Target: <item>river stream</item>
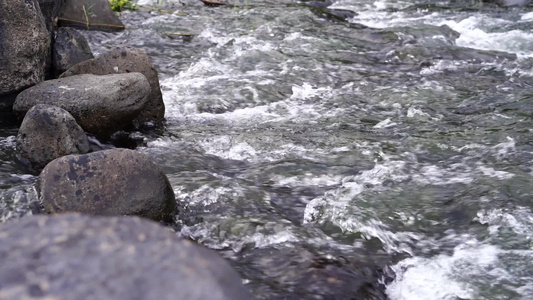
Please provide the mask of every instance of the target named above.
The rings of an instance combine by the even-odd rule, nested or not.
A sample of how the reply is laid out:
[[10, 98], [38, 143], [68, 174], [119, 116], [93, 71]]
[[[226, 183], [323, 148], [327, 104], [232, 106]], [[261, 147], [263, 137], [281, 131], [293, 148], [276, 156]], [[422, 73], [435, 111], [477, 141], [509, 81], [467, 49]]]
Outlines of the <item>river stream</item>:
[[[128, 30], [118, 33], [85, 32], [95, 55], [117, 46], [139, 47], [151, 56], [159, 72], [166, 109], [166, 121], [164, 129], [133, 133], [141, 151], [163, 168], [173, 186], [180, 209], [175, 226], [178, 234], [220, 252], [238, 271], [256, 299], [381, 299], [404, 300], [429, 299], [533, 299], [533, 6], [502, 7], [477, 1], [429, 0], [336, 0], [319, 9], [319, 4], [286, 0], [252, 0], [222, 7], [205, 7], [200, 1], [188, 0], [161, 3], [141, 0], [172, 13], [147, 10], [121, 13]], [[37, 177], [16, 161], [15, 145], [16, 125], [0, 123], [0, 222], [30, 214], [37, 200], [33, 185]], [[346, 10], [356, 13], [344, 20], [333, 13]]]

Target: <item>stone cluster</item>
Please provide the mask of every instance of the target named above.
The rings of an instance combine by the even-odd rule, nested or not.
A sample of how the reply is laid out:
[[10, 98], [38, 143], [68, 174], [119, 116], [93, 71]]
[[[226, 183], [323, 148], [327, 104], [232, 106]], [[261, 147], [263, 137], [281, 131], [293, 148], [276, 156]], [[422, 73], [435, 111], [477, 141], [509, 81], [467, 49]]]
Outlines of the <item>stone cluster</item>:
[[22, 120], [16, 140], [19, 158], [29, 166], [29, 171], [40, 172], [36, 187], [41, 204], [49, 215], [33, 216], [0, 225], [0, 299], [191, 299], [238, 300], [251, 298], [237, 273], [221, 258], [214, 253], [192, 242], [178, 239], [171, 230], [153, 222], [173, 223], [178, 208], [173, 189], [166, 175], [148, 158], [135, 150], [115, 148], [103, 149], [99, 146], [117, 133], [135, 128], [152, 128], [162, 123], [165, 110], [157, 72], [149, 57], [138, 49], [118, 48], [94, 57], [84, 36], [72, 28], [55, 28], [54, 20], [65, 0], [0, 0], [0, 116], [13, 115]]

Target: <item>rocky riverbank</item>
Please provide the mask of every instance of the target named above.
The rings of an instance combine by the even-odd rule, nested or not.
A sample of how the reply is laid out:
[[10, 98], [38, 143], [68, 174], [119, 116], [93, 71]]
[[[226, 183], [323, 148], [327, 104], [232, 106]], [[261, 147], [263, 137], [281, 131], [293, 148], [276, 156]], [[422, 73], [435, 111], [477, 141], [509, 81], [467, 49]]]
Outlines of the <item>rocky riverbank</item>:
[[10, 0], [0, 4], [0, 79], [0, 96], [3, 121], [22, 120], [16, 140], [19, 163], [27, 168], [28, 172], [40, 173], [36, 187], [40, 203], [49, 215], [27, 217], [0, 225], [0, 299], [46, 298], [63, 299], [251, 299], [238, 274], [218, 255], [189, 241], [178, 239], [172, 231], [150, 221], [128, 216], [136, 216], [159, 222], [173, 223], [178, 208], [173, 189], [164, 173], [146, 156], [134, 150], [100, 147], [118, 132], [135, 128], [154, 128], [162, 125], [165, 111], [157, 72], [148, 55], [134, 48], [118, 48], [93, 58], [86, 40], [73, 29], [55, 27], [54, 22], [63, 0], [23, 1]]

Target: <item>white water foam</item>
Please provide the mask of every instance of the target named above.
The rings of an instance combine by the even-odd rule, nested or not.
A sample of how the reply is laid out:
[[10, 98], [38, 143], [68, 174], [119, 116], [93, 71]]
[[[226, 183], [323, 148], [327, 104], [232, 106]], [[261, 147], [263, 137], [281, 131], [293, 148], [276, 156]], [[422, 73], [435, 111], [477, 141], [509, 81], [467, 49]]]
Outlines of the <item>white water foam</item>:
[[487, 17], [475, 15], [457, 22], [455, 21], [443, 21], [437, 25], [445, 25], [462, 34], [456, 41], [457, 45], [476, 49], [501, 51], [516, 54], [521, 57], [533, 57], [533, 33], [520, 30], [512, 30], [504, 32], [490, 32], [484, 28], [486, 23], [490, 23], [490, 26], [496, 26], [500, 23], [509, 22], [499, 19], [495, 19], [487, 20]]
[[368, 218], [364, 216], [369, 212], [352, 203], [355, 197], [363, 192], [371, 186], [379, 186], [388, 180], [397, 182], [402, 181], [409, 177], [404, 172], [405, 161], [387, 161], [377, 164], [372, 169], [364, 171], [356, 176], [349, 176], [342, 179], [340, 187], [334, 190], [326, 192], [323, 196], [315, 198], [307, 204], [304, 213], [303, 223], [331, 221], [338, 226], [344, 231], [351, 232], [359, 232], [366, 238], [378, 238], [383, 244], [384, 250], [390, 253], [397, 252], [411, 253], [411, 249], [407, 244], [421, 239], [420, 235], [409, 232], [392, 232], [389, 227], [375, 216]]
[[[414, 24], [423, 24], [439, 26], [446, 25], [461, 34], [456, 41], [457, 45], [465, 47], [483, 50], [492, 50], [506, 52], [515, 54], [519, 57], [533, 57], [533, 32], [515, 29], [506, 31], [501, 31], [501, 29], [514, 23], [504, 19], [489, 17], [480, 13], [473, 15], [466, 15], [462, 20], [452, 19], [440, 13], [436, 12], [424, 14], [424, 10], [418, 10], [417, 13], [409, 14], [401, 11], [397, 12], [389, 12], [386, 8], [393, 8], [402, 9], [413, 3], [411, 2], [395, 1], [377, 1], [373, 3], [376, 5], [354, 5], [352, 1], [339, 1], [330, 7], [338, 9], [346, 9], [357, 11], [358, 15], [353, 18], [351, 22], [359, 23], [374, 28], [388, 28], [402, 26], [411, 26]], [[530, 22], [533, 18], [532, 13], [525, 13], [518, 22]], [[457, 14], [452, 17], [456, 18]]]
[[415, 257], [406, 259], [392, 267], [396, 274], [396, 278], [392, 283], [388, 285], [386, 291], [389, 297], [393, 300], [454, 300], [458, 298], [465, 299], [475, 299], [476, 287], [466, 283], [476, 277], [480, 277], [489, 271], [495, 269], [495, 265], [498, 261], [499, 248], [491, 245], [483, 245], [474, 240], [472, 240], [456, 247], [455, 248], [452, 255], [441, 254], [432, 258], [427, 258]]
[[533, 242], [533, 214], [530, 209], [523, 207], [518, 207], [514, 209], [505, 209], [501, 208], [481, 210], [477, 214], [476, 220], [483, 224], [489, 225], [489, 232], [493, 235], [497, 235], [500, 229], [509, 229], [524, 238], [524, 241], [528, 241]]

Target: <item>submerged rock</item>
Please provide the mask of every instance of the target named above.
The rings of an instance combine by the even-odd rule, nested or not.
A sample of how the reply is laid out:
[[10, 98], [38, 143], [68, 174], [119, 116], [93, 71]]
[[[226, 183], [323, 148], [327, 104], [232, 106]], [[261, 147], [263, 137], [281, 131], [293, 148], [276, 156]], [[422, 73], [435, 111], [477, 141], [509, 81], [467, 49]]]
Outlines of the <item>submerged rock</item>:
[[[385, 284], [391, 281], [394, 276], [387, 267], [381, 268], [363, 256], [359, 260], [337, 255], [333, 252], [328, 253], [300, 247], [280, 247], [249, 250], [240, 262], [245, 274], [261, 274], [261, 277], [250, 277], [250, 288], [254, 293], [259, 295], [266, 294], [270, 295], [268, 299], [294, 299], [302, 300], [321, 299], [335, 300], [356, 299], [366, 299], [383, 300], [388, 299], [385, 290]], [[286, 295], [292, 295], [287, 298]]]
[[136, 299], [239, 300], [252, 299], [243, 286], [237, 273], [221, 258], [213, 252], [186, 240], [178, 239], [173, 232], [155, 223], [134, 217], [94, 217], [72, 214], [59, 216], [32, 216], [13, 222], [4, 223], [0, 227], [0, 299], [104, 299], [127, 300]]
[[15, 0], [0, 1], [0, 96], [15, 93], [43, 81], [45, 77], [46, 62], [50, 52], [50, 36], [45, 24], [45, 21], [36, 0], [27, 0], [25, 1]]
[[492, 3], [494, 3], [503, 6], [523, 6], [527, 5], [531, 3], [531, 0], [483, 0], [483, 2]]
[[74, 29], [67, 27], [61, 27], [56, 32], [52, 50], [52, 75], [57, 78], [59, 75], [78, 63], [94, 58], [87, 41], [84, 36]]
[[13, 106], [14, 112], [23, 116], [30, 108], [37, 104], [48, 104], [58, 106], [68, 111], [76, 120], [84, 130], [101, 137], [107, 137], [113, 133], [130, 125], [147, 103], [150, 87], [144, 75], [135, 73], [99, 76], [87, 74], [47, 81], [26, 90], [18, 95]]
[[104, 53], [93, 59], [88, 60], [75, 65], [60, 76], [62, 78], [75, 75], [84, 74], [104, 75], [109, 74], [138, 72], [143, 74], [147, 79], [150, 85], [151, 92], [149, 96], [147, 105], [135, 120], [136, 124], [141, 125], [147, 122], [158, 122], [162, 121], [164, 117], [165, 109], [160, 88], [158, 74], [153, 64], [148, 56], [143, 51], [131, 48], [116, 48], [114, 50]]
[[143, 155], [135, 151], [126, 149], [112, 149], [81, 155], [71, 155], [56, 159], [48, 164], [40, 175], [37, 189], [46, 210], [51, 213], [76, 212], [87, 214], [115, 216], [124, 215], [135, 215], [158, 221], [161, 220], [170, 221], [176, 208], [176, 203], [173, 190], [165, 174], [153, 163]]
[[71, 154], [83, 154], [90, 151], [90, 147], [88, 139], [81, 127], [77, 124], [75, 120], [67, 111], [55, 106], [43, 104], [39, 104], [30, 109], [26, 115], [19, 130], [17, 137], [17, 148], [22, 157], [28, 160], [34, 169], [39, 170], [43, 169], [50, 161], [63, 156]]

